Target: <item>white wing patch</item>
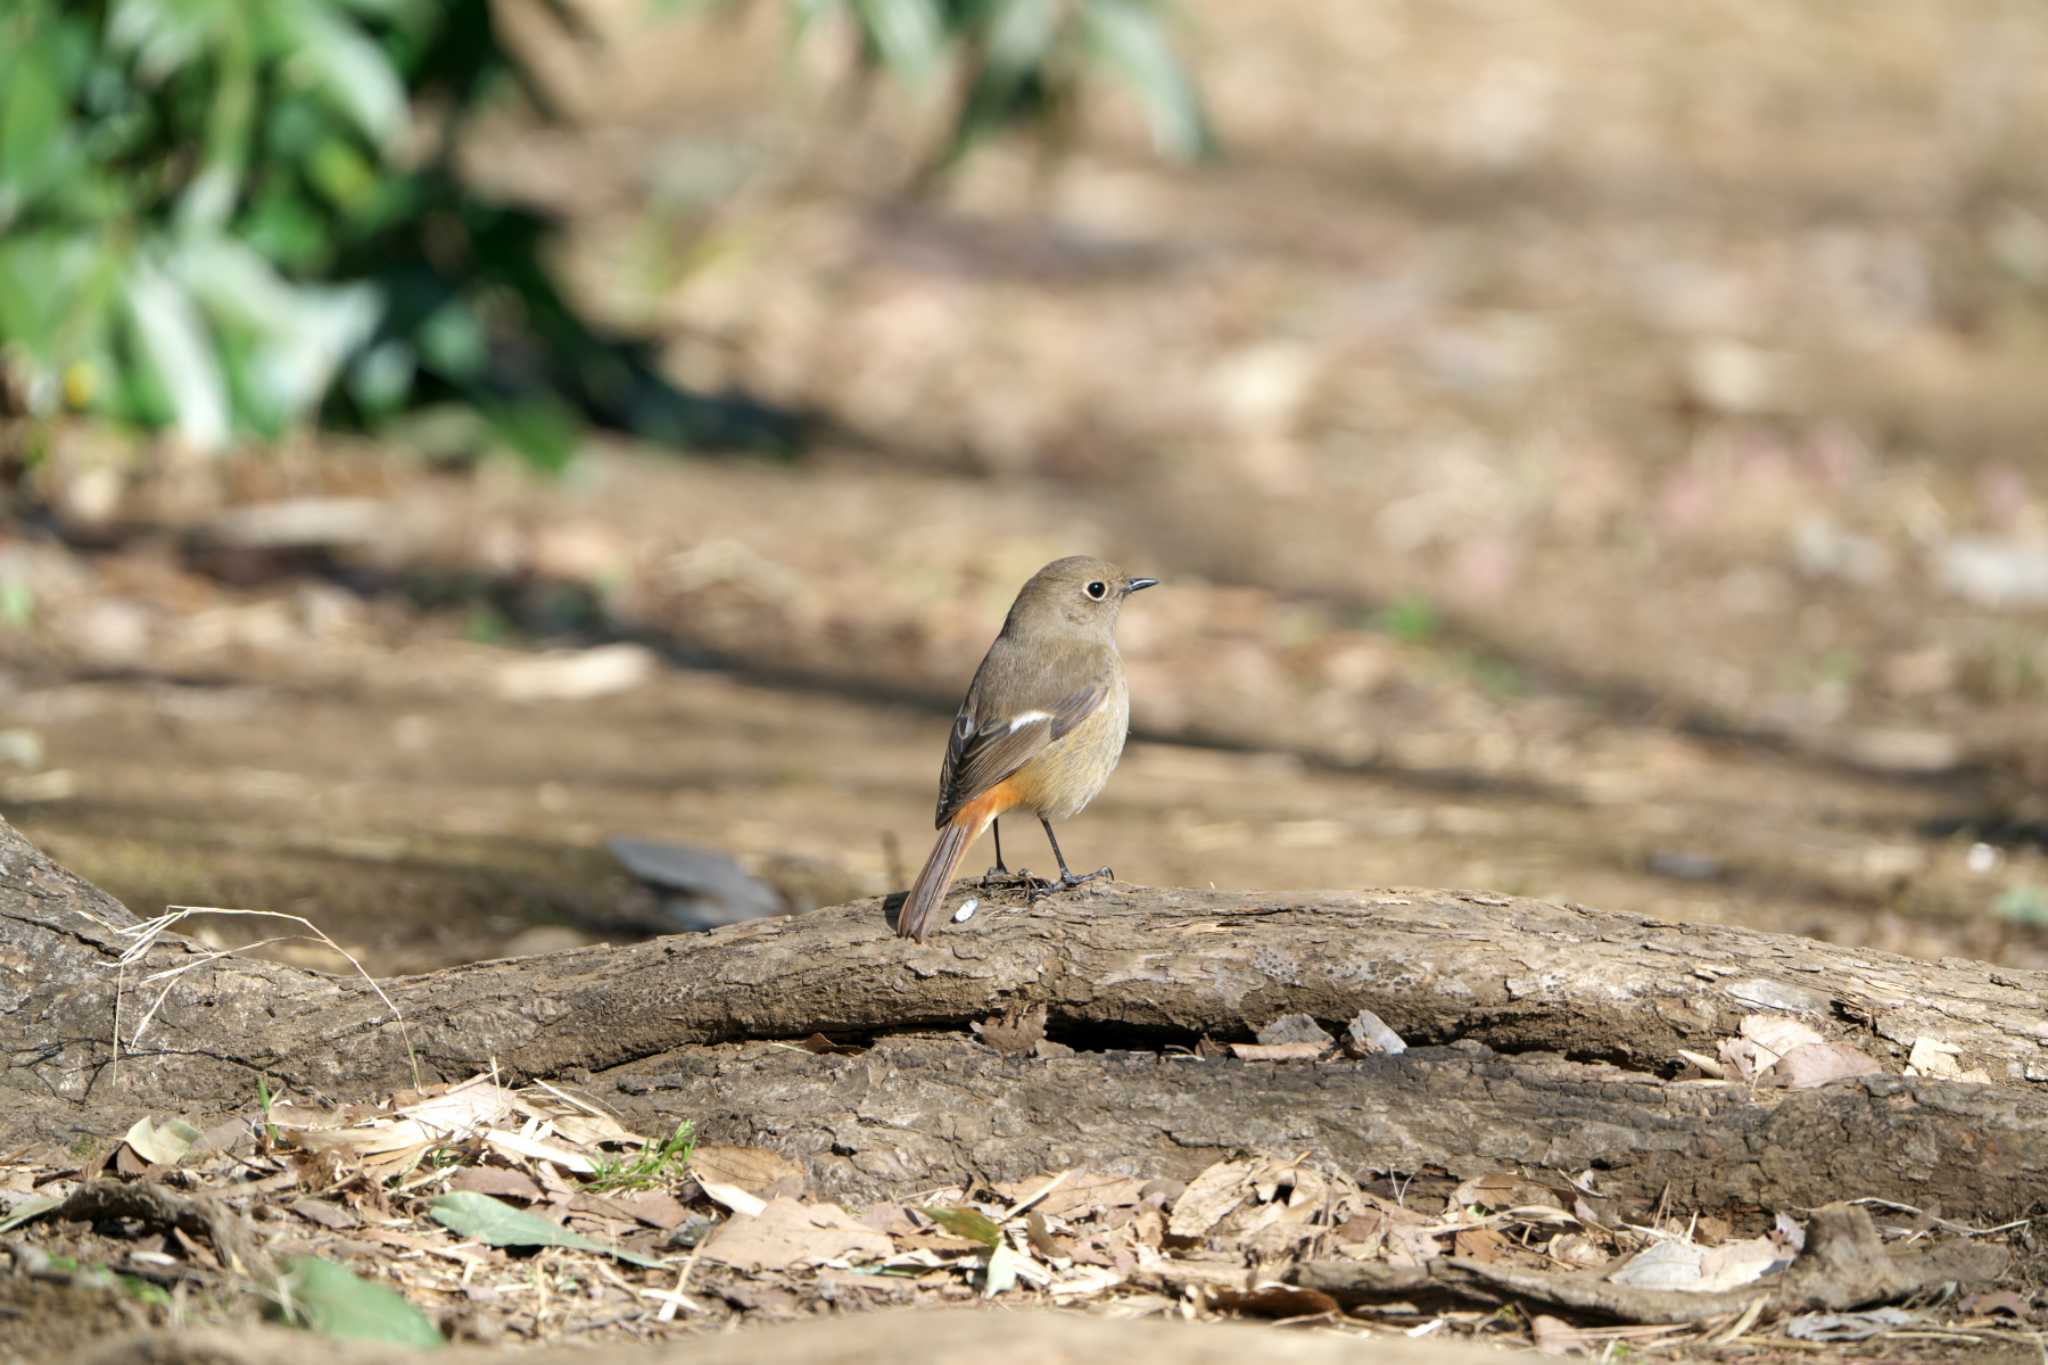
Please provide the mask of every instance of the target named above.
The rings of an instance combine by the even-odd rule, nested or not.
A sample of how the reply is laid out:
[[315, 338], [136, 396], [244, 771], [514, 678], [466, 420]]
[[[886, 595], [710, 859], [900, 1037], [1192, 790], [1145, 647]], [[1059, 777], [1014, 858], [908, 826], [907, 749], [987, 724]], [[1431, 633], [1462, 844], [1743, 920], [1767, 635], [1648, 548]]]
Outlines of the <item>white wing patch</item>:
[[1052, 714], [1041, 710], [1030, 710], [1021, 713], [1009, 721], [1008, 732], [1013, 733], [1028, 725], [1053, 719]]

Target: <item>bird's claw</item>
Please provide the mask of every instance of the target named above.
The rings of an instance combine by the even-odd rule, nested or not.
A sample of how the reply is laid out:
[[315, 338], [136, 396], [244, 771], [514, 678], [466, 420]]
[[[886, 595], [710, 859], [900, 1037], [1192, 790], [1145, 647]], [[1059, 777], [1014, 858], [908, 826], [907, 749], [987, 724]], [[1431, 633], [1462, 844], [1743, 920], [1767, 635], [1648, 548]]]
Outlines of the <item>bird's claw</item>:
[[1032, 892], [1030, 899], [1035, 902], [1060, 892], [1067, 891], [1097, 880], [1115, 880], [1112, 868], [1105, 866], [1090, 873], [1076, 874], [1064, 871], [1058, 881], [1038, 881]]

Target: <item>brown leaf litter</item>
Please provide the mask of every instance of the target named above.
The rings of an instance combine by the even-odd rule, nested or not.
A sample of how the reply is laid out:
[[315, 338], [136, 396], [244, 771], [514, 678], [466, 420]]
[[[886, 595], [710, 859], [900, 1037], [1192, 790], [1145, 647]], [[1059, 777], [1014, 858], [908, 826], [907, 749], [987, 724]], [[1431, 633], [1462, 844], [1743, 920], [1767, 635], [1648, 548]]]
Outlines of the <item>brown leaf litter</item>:
[[[1939, 1325], [1978, 1341], [2033, 1339], [2039, 1310], [2005, 1281], [2007, 1227], [1974, 1230], [1904, 1206], [1876, 1203], [1711, 1218], [1613, 1207], [1589, 1171], [1570, 1177], [1536, 1170], [1402, 1176], [1341, 1170], [1308, 1152], [1226, 1154], [1187, 1183], [1080, 1168], [850, 1208], [814, 1194], [804, 1165], [777, 1151], [707, 1144], [676, 1160], [570, 1090], [477, 1078], [400, 1094], [384, 1105], [325, 1106], [291, 1099], [204, 1132], [171, 1116], [142, 1116], [115, 1152], [72, 1166], [0, 1165], [0, 1241], [18, 1274], [77, 1277], [98, 1266], [210, 1302], [259, 1300], [287, 1257], [322, 1256], [397, 1290], [456, 1339], [625, 1340], [849, 1307], [994, 1299], [1016, 1304], [1087, 1305], [1118, 1316], [1237, 1317], [1365, 1332], [1445, 1333], [1522, 1343], [1552, 1353], [1604, 1351], [1617, 1342], [1670, 1344], [1774, 1340], [1865, 1340]], [[492, 1245], [459, 1237], [427, 1215], [431, 1200], [451, 1192], [488, 1197], [562, 1228], [572, 1246]], [[1816, 1044], [1800, 1031], [1766, 1019], [1744, 1030], [1736, 1059], [1774, 1058], [1749, 1074], [1761, 1077]], [[1269, 1047], [1341, 1048], [1300, 1021], [1280, 1021]], [[1976, 1291], [1930, 1309], [1926, 1291], [1948, 1283]], [[638, 1262], [582, 1248], [617, 1248]]]

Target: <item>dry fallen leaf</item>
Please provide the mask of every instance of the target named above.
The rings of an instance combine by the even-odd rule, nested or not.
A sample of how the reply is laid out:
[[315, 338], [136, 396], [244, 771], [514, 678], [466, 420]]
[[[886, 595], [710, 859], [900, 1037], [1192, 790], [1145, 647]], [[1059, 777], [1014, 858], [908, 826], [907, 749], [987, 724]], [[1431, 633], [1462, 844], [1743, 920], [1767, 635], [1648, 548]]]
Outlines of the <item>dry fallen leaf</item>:
[[1565, 1233], [1553, 1238], [1545, 1249], [1547, 1255], [1560, 1263], [1582, 1269], [1593, 1269], [1605, 1267], [1611, 1259], [1607, 1251], [1592, 1238], [1580, 1233]]
[[1372, 1011], [1361, 1009], [1348, 1024], [1343, 1042], [1346, 1055], [1356, 1058], [1379, 1054], [1398, 1054], [1407, 1051], [1407, 1043]]
[[[639, 1147], [646, 1145], [646, 1139], [632, 1132], [608, 1115], [579, 1112], [562, 1112], [549, 1115], [557, 1135], [563, 1139], [581, 1146], [594, 1147], [604, 1144]], [[521, 1109], [529, 1109], [528, 1104], [522, 1103]]]
[[1325, 1053], [1327, 1047], [1311, 1042], [1294, 1042], [1273, 1044], [1232, 1042], [1229, 1046], [1232, 1055], [1242, 1060], [1265, 1061], [1315, 1061]]
[[760, 1216], [767, 1207], [767, 1203], [749, 1192], [737, 1186], [705, 1179], [700, 1176], [697, 1183], [705, 1196], [741, 1217], [752, 1218]]
[[1008, 1007], [989, 1019], [973, 1024], [972, 1028], [989, 1047], [1006, 1054], [1023, 1054], [1031, 1052], [1045, 1036], [1048, 1007], [1043, 1003]]
[[1557, 1206], [1562, 1198], [1556, 1191], [1529, 1179], [1508, 1172], [1498, 1172], [1463, 1181], [1449, 1198], [1451, 1206], [1459, 1209], [1476, 1206], [1495, 1211], [1532, 1206]]
[[1492, 1228], [1470, 1228], [1457, 1231], [1453, 1236], [1453, 1255], [1481, 1263], [1490, 1263], [1500, 1260], [1514, 1245], [1497, 1230]]
[[1808, 1313], [1787, 1319], [1781, 1329], [1791, 1339], [1821, 1342], [1843, 1342], [1864, 1341], [1891, 1331], [1916, 1325], [1922, 1320], [1920, 1316], [1901, 1308], [1888, 1306], [1852, 1313]]
[[1048, 1262], [1069, 1260], [1064, 1247], [1052, 1234], [1045, 1216], [1034, 1208], [1027, 1214], [1025, 1227], [1027, 1241], [1033, 1251]]
[[1611, 1282], [1641, 1289], [1672, 1290], [1696, 1290], [1700, 1279], [1700, 1263], [1707, 1249], [1676, 1239], [1660, 1239], [1650, 1243], [1607, 1277]]
[[1796, 1047], [1823, 1043], [1826, 1039], [1819, 1031], [1792, 1015], [1755, 1013], [1744, 1017], [1739, 1026], [1740, 1034], [1780, 1058]]
[[695, 1148], [690, 1157], [689, 1170], [701, 1182], [707, 1180], [741, 1189], [763, 1199], [784, 1195], [795, 1197], [802, 1195], [807, 1182], [804, 1167], [782, 1154], [759, 1148], [707, 1144]]
[[1784, 1257], [1771, 1238], [1751, 1238], [1710, 1248], [1676, 1237], [1654, 1241], [1607, 1278], [1612, 1282], [1636, 1288], [1708, 1293], [1725, 1291], [1755, 1282]]
[[1173, 1238], [1188, 1241], [1199, 1239], [1251, 1194], [1250, 1178], [1258, 1164], [1250, 1161], [1221, 1161], [1210, 1166], [1191, 1182], [1175, 1203], [1166, 1231]]
[[671, 1195], [661, 1191], [642, 1191], [609, 1195], [609, 1202], [628, 1213], [635, 1220], [662, 1231], [668, 1231], [682, 1225], [690, 1216], [688, 1208]]
[[[1035, 1207], [1048, 1217], [1079, 1219], [1092, 1216], [1105, 1209], [1134, 1207], [1140, 1202], [1148, 1182], [1134, 1177], [1097, 1172], [1078, 1171], [1074, 1173], [1039, 1200]], [[1044, 1186], [1053, 1176], [1042, 1175], [995, 1186], [996, 1193], [1013, 1205]]]
[[[1717, 1054], [1734, 1078], [1753, 1085], [1760, 1081], [1806, 1088], [1878, 1068], [1873, 1062], [1867, 1068], [1861, 1054], [1847, 1044], [1829, 1044], [1816, 1028], [1789, 1014], [1754, 1013], [1741, 1020], [1739, 1038], [1721, 1040]], [[1795, 1052], [1803, 1055], [1796, 1068], [1788, 1069], [1786, 1059]], [[1714, 1069], [1701, 1058], [1703, 1070]]]
[[146, 1116], [137, 1120], [125, 1135], [126, 1145], [144, 1162], [151, 1165], [176, 1163], [188, 1153], [201, 1136], [199, 1128], [181, 1119], [173, 1118], [158, 1121]]
[[865, 1261], [885, 1259], [895, 1250], [889, 1237], [860, 1223], [835, 1203], [809, 1204], [783, 1196], [766, 1204], [759, 1216], [735, 1217], [722, 1225], [702, 1244], [701, 1256], [750, 1273], [841, 1260]]
[[1333, 1230], [1332, 1239], [1341, 1254], [1356, 1259], [1368, 1259], [1375, 1256], [1386, 1241], [1388, 1222], [1384, 1215], [1372, 1208], [1353, 1214]]
[[1255, 1031], [1258, 1044], [1269, 1046], [1293, 1044], [1312, 1044], [1319, 1053], [1333, 1047], [1337, 1041], [1307, 1013], [1296, 1013], [1278, 1017]]
[[1784, 1258], [1779, 1249], [1769, 1237], [1760, 1237], [1734, 1241], [1709, 1249], [1701, 1261], [1701, 1278], [1699, 1288], [1702, 1292], [1719, 1292], [1755, 1282]]
[[595, 1174], [596, 1166], [592, 1159], [562, 1147], [535, 1139], [513, 1131], [493, 1129], [482, 1135], [486, 1144], [502, 1153], [532, 1161], [548, 1163], [579, 1175]]
[[1976, 1316], [1986, 1316], [1996, 1313], [2005, 1313], [2023, 1322], [2030, 1320], [2031, 1315], [2029, 1302], [2026, 1297], [2012, 1290], [1971, 1294], [1963, 1299], [1960, 1306], [1964, 1313]]
[[1980, 1069], [1963, 1070], [1958, 1060], [1961, 1052], [1960, 1046], [1937, 1039], [1923, 1036], [1914, 1042], [1908, 1060], [1907, 1074], [1916, 1074], [1932, 1078], [1984, 1084], [1990, 1081], [1989, 1074]]
[[405, 1106], [397, 1111], [398, 1116], [418, 1124], [428, 1136], [450, 1139], [461, 1137], [480, 1127], [505, 1121], [514, 1107], [514, 1096], [487, 1075], [479, 1074]]
[[469, 1191], [489, 1195], [497, 1198], [533, 1202], [541, 1199], [544, 1192], [532, 1177], [522, 1172], [499, 1166], [466, 1166], [449, 1179], [447, 1188], [452, 1191]]
[[341, 1206], [330, 1201], [308, 1197], [302, 1197], [292, 1201], [287, 1207], [308, 1221], [332, 1231], [345, 1231], [359, 1226], [359, 1221], [354, 1214]]
[[1787, 1089], [1813, 1088], [1835, 1081], [1861, 1075], [1882, 1073], [1884, 1068], [1881, 1063], [1847, 1043], [1822, 1043], [1797, 1046], [1785, 1054], [1774, 1069], [1774, 1074]]
[[814, 1033], [797, 1044], [802, 1049], [815, 1055], [859, 1055], [866, 1049], [854, 1044], [836, 1042], [822, 1033]]
[[1122, 1276], [1106, 1268], [1090, 1265], [1075, 1267], [1057, 1274], [1048, 1288], [1056, 1299], [1080, 1296], [1092, 1296], [1104, 1293], [1122, 1282]]
[[1545, 1355], [1565, 1355], [1580, 1351], [1589, 1351], [1602, 1344], [1598, 1338], [1567, 1322], [1554, 1316], [1539, 1314], [1531, 1320], [1531, 1330], [1536, 1350]]
[[1721, 1039], [1717, 1046], [1719, 1059], [1733, 1079], [1752, 1084], [1774, 1065], [1777, 1059], [1775, 1054], [1751, 1040], [1744, 1038]]

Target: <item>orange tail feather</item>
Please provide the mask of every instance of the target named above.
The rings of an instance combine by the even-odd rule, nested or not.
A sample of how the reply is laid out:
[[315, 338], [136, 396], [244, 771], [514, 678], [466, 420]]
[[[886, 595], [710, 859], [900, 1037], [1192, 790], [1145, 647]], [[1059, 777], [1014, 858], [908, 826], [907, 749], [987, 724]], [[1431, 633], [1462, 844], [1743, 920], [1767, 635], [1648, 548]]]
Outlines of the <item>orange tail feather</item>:
[[978, 821], [968, 819], [954, 821], [943, 828], [926, 863], [909, 890], [898, 917], [897, 934], [923, 942], [929, 934], [933, 917], [945, 895], [962, 856], [978, 830]]

